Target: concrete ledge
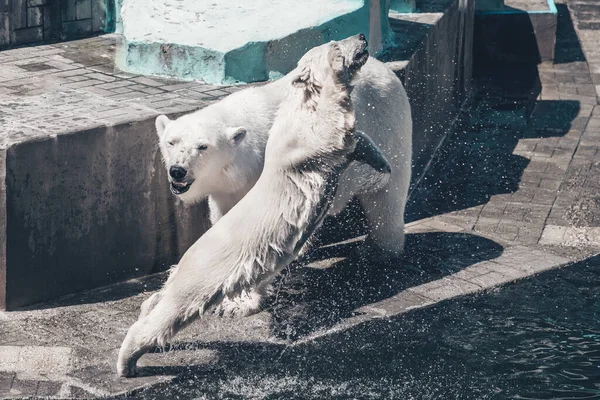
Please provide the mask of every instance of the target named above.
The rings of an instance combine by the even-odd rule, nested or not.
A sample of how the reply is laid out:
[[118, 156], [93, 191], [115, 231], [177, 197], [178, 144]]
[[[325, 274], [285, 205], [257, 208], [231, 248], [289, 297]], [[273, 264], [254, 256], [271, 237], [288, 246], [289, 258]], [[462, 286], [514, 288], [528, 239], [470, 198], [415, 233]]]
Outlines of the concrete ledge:
[[170, 195], [165, 171], [155, 145], [152, 119], [109, 127], [104, 127], [16, 144], [0, 151], [3, 162], [0, 169], [6, 175], [1, 209], [7, 216], [0, 235], [6, 238], [1, 276], [0, 307], [10, 309], [64, 295], [163, 270], [178, 260], [183, 253], [208, 227], [203, 207], [184, 208], [175, 206], [175, 199]]
[[122, 9], [124, 41], [118, 52], [117, 65], [125, 71], [149, 75], [165, 76], [188, 80], [200, 80], [213, 84], [229, 84], [262, 81], [279, 77], [292, 70], [298, 59], [310, 48], [332, 40], [338, 40], [361, 32], [367, 35], [371, 42], [371, 50], [377, 51], [389, 41], [386, 2], [357, 0], [348, 0], [328, 2], [317, 0], [304, 1], [301, 5], [294, 1], [286, 0], [231, 3], [125, 0]]

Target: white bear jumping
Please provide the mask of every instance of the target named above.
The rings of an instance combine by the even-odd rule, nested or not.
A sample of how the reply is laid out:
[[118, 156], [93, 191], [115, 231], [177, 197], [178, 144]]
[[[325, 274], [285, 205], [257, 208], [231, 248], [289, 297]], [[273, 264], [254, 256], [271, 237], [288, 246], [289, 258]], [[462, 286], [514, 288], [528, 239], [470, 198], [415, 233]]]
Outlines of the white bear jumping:
[[[171, 121], [165, 115], [157, 117], [156, 124], [161, 151], [171, 180], [171, 190], [185, 202], [200, 201], [208, 196], [211, 220], [213, 224], [233, 207], [255, 184], [263, 168], [265, 148], [276, 110], [287, 92], [287, 88], [295, 76], [292, 72], [280, 80], [258, 87], [244, 89], [198, 111]], [[369, 58], [356, 77], [352, 94], [357, 120], [357, 129], [368, 133], [390, 162], [393, 170], [388, 184], [383, 187], [373, 175], [373, 170], [366, 166], [350, 166], [342, 176], [335, 200], [329, 214], [338, 214], [353, 197], [357, 196], [363, 208], [370, 227], [369, 241], [391, 256], [397, 256], [402, 252], [404, 241], [404, 211], [411, 176], [412, 128], [411, 110], [403, 85], [391, 70], [375, 59]]]
[[[370, 139], [355, 130], [355, 118], [350, 97], [350, 82], [355, 73], [367, 60], [366, 42], [362, 34], [342, 41], [325, 45], [310, 51], [302, 58], [288, 80], [287, 92], [277, 111], [266, 146], [264, 168], [257, 182], [244, 197], [187, 251], [161, 291], [151, 297], [143, 304], [140, 318], [129, 330], [120, 350], [117, 365], [118, 375], [131, 376], [135, 374], [137, 360], [155, 345], [163, 345], [180, 330], [211, 307], [217, 306], [224, 298], [237, 295], [243, 290], [258, 286], [293, 261], [308, 238], [322, 222], [334, 198], [340, 174], [352, 160], [369, 164], [377, 174], [389, 174], [391, 169], [386, 159]], [[236, 142], [235, 133], [228, 140]]]

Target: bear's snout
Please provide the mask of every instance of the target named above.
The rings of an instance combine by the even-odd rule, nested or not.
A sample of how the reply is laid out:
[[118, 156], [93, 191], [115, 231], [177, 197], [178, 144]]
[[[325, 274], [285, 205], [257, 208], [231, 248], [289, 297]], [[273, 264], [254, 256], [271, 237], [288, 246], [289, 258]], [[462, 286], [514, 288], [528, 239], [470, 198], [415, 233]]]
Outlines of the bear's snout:
[[180, 166], [178, 166], [174, 165], [176, 166], [171, 166], [169, 170], [169, 174], [173, 180], [182, 180], [187, 174], [187, 170]]

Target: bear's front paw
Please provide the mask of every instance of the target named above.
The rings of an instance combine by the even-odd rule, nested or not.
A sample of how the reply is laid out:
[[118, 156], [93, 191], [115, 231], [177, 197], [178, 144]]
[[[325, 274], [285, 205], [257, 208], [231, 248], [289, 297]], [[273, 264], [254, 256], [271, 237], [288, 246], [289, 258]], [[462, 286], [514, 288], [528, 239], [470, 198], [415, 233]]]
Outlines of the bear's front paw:
[[136, 361], [132, 360], [126, 361], [128, 360], [119, 360], [117, 364], [117, 372], [118, 376], [123, 377], [133, 377], [137, 374]]

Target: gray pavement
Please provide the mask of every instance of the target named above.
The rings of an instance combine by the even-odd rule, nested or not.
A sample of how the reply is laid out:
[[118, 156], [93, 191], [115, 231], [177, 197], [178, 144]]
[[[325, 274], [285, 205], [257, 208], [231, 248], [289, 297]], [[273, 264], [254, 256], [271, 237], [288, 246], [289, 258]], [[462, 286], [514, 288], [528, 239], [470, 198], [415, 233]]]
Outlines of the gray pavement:
[[163, 113], [178, 113], [195, 110], [220, 99], [238, 89], [238, 87], [217, 87], [200, 83], [138, 76], [116, 70], [114, 66], [114, 55], [119, 37], [116, 33], [82, 40], [10, 50], [0, 52], [0, 120], [7, 130], [6, 134], [0, 135], [0, 146], [5, 146], [35, 137], [44, 137], [49, 134], [61, 134], [150, 118]]
[[[459, 296], [474, 293], [583, 259], [600, 252], [600, 197], [597, 177], [600, 170], [600, 119], [593, 43], [600, 42], [600, 28], [577, 17], [581, 1], [567, 4], [576, 18], [571, 26], [567, 7], [560, 7], [557, 62], [532, 67], [505, 66], [476, 81], [473, 100], [411, 196], [408, 212], [407, 254], [399, 263], [385, 264], [361, 252], [360, 239], [322, 247], [312, 255], [310, 268], [288, 270], [279, 281], [265, 311], [255, 316], [236, 320], [207, 316], [177, 336], [169, 352], [146, 354], [140, 361], [142, 376], [132, 379], [118, 379], [113, 371], [118, 348], [130, 324], [136, 319], [140, 303], [162, 284], [163, 275], [130, 281], [15, 312], [0, 313], [0, 397], [49, 396], [59, 398], [90, 398], [117, 394], [168, 381], [192, 368], [209, 368], [220, 361], [220, 353], [228, 343], [243, 343], [280, 358], [287, 349], [356, 328], [369, 321], [382, 320]], [[78, 112], [98, 112], [82, 124], [113, 123], [128, 112], [145, 113], [166, 112], [217, 100], [234, 89], [217, 89], [195, 83], [178, 83], [132, 76], [112, 71], [101, 50], [116, 39], [111, 36], [30, 50], [33, 57], [23, 60], [25, 49], [0, 53], [0, 60], [14, 75], [0, 83], [0, 97], [17, 91], [31, 97], [15, 105], [2, 101], [0, 107], [11, 107], [10, 121], [24, 121], [8, 140], [18, 140], [18, 136], [61, 124], [59, 120], [45, 119], [52, 110], [35, 108], [35, 99], [49, 94], [44, 88], [56, 82], [76, 98]], [[600, 15], [600, 4], [587, 3], [585, 16]], [[132, 109], [120, 110], [116, 95], [130, 98]]]

